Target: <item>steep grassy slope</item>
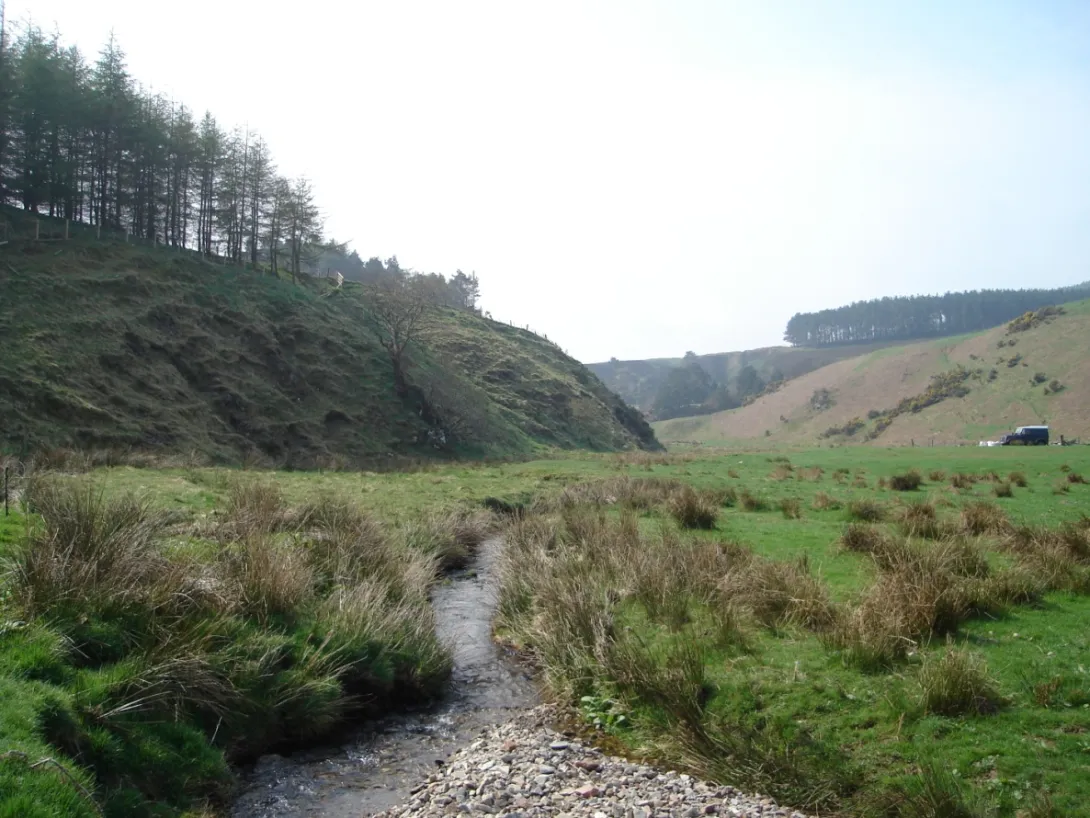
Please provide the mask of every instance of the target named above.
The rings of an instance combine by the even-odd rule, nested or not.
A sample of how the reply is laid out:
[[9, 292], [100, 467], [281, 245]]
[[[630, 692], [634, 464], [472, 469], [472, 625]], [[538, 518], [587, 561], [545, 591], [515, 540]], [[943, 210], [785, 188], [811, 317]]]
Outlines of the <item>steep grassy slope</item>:
[[[786, 378], [794, 378], [826, 365], [890, 345], [877, 342], [872, 344], [817, 349], [801, 347], [772, 347], [697, 356], [697, 363], [719, 384], [732, 383], [745, 366], [753, 366], [763, 380], [769, 381], [777, 372]], [[620, 361], [615, 360], [587, 365], [609, 388], [621, 396], [624, 400], [645, 411], [649, 409], [668, 372], [683, 361], [679, 358]]]
[[[683, 418], [655, 425], [662, 440], [729, 443], [759, 440], [772, 443], [861, 442], [869, 436], [876, 445], [897, 445], [934, 440], [938, 443], [977, 442], [1022, 424], [1049, 423], [1055, 436], [1090, 439], [1090, 300], [1065, 305], [1066, 314], [1024, 332], [1009, 334], [1006, 326], [975, 334], [883, 349], [825, 366], [787, 383], [781, 390], [740, 409], [697, 418]], [[962, 397], [951, 397], [914, 412], [909, 410], [895, 416], [888, 428], [875, 436], [876, 422], [867, 413], [890, 410], [903, 399], [923, 395], [932, 383], [931, 377], [956, 370], [959, 365], [970, 372], [962, 385], [970, 391]], [[824, 389], [830, 392], [835, 405], [821, 412], [810, 406], [815, 391]], [[852, 435], [821, 436], [832, 427], [842, 427], [857, 418], [865, 423]], [[1048, 387], [1054, 378], [1062, 388], [1058, 392]], [[1040, 383], [1033, 382], [1038, 373], [1045, 379]]]
[[[342, 458], [356, 463], [402, 456], [501, 455], [528, 453], [545, 446], [602, 450], [658, 446], [647, 424], [586, 369], [551, 344], [527, 332], [458, 311], [436, 309], [429, 341], [412, 351], [412, 394], [405, 400], [395, 397], [391, 364], [366, 327], [364, 293], [354, 284], [335, 291], [326, 280], [297, 285], [162, 249], [86, 241], [22, 243], [0, 248], [0, 448], [17, 451], [60, 445], [151, 448], [187, 451], [229, 461], [257, 453], [281, 465], [307, 466]], [[444, 405], [443, 437], [436, 437], [436, 425], [420, 398]]]

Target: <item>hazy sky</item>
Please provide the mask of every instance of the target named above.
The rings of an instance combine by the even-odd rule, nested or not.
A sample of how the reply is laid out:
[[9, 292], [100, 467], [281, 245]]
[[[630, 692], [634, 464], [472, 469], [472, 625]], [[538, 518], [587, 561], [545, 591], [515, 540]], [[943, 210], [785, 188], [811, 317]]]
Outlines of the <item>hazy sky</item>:
[[1090, 4], [1084, 0], [675, 0], [423, 1], [269, 3], [195, 0], [165, 5], [133, 0], [8, 0], [9, 19], [33, 19], [94, 55], [113, 27], [136, 79], [230, 125], [248, 123], [267, 138], [283, 172], [311, 177], [331, 233], [367, 257], [397, 255], [404, 267], [433, 272], [477, 271], [485, 308], [499, 318], [541, 330], [583, 361], [716, 352], [778, 343], [791, 314], [878, 296], [975, 288], [1065, 285], [1090, 279]]

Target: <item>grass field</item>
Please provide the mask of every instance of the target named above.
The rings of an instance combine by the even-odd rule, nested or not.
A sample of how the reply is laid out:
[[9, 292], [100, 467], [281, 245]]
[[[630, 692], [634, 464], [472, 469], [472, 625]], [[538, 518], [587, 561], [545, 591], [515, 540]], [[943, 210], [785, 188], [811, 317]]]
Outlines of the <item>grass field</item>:
[[[0, 612], [0, 752], [19, 752], [0, 761], [0, 815], [94, 815], [81, 786], [111, 815], [199, 815], [223, 802], [233, 758], [314, 738], [342, 719], [367, 717], [358, 694], [388, 703], [435, 694], [449, 665], [434, 643], [422, 591], [500, 522], [478, 513], [483, 503], [522, 511], [509, 529], [499, 633], [534, 656], [553, 694], [580, 709], [608, 745], [776, 795], [783, 802], [825, 814], [920, 816], [1090, 815], [1090, 548], [1084, 514], [1090, 510], [1090, 448], [789, 449], [776, 452], [588, 455], [501, 465], [441, 465], [403, 474], [112, 468], [26, 487], [41, 514], [0, 518], [0, 546], [8, 566]], [[416, 626], [394, 635], [382, 608], [394, 604]], [[891, 484], [916, 470], [922, 481], [916, 490], [896, 491]], [[29, 765], [48, 756], [73, 775]], [[162, 660], [168, 650], [191, 660], [184, 666]], [[331, 645], [329, 634], [370, 634]], [[72, 480], [101, 490], [65, 493]], [[335, 618], [350, 599], [354, 618]]]

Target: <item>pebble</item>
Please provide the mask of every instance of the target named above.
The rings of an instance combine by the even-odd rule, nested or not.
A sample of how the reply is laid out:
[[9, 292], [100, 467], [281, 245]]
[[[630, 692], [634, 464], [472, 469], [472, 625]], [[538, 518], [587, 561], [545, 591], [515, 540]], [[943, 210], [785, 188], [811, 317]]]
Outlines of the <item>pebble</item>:
[[660, 770], [604, 755], [599, 750], [564, 738], [547, 726], [554, 722], [555, 709], [543, 704], [512, 722], [489, 728], [472, 744], [456, 752], [415, 791], [410, 802], [378, 814], [375, 818], [437, 818], [457, 813], [494, 815], [503, 818], [656, 818], [660, 815], [693, 818], [700, 816], [737, 816], [741, 818], [808, 818], [801, 813], [780, 806], [766, 796], [741, 793], [732, 787], [707, 783], [676, 771]]

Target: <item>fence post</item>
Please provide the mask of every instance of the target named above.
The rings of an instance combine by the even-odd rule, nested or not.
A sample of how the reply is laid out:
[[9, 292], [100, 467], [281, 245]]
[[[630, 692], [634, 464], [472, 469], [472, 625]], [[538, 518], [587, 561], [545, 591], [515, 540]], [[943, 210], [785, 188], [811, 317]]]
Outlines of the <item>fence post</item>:
[[4, 515], [5, 517], [9, 516], [9, 467], [5, 464], [3, 472], [4, 492]]
[[35, 220], [35, 241], [38, 241], [40, 237], [40, 220]]
[[97, 224], [96, 225], [96, 240], [100, 240], [101, 238], [101, 223]]

